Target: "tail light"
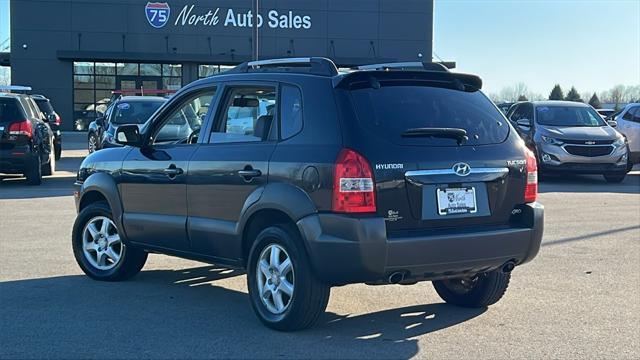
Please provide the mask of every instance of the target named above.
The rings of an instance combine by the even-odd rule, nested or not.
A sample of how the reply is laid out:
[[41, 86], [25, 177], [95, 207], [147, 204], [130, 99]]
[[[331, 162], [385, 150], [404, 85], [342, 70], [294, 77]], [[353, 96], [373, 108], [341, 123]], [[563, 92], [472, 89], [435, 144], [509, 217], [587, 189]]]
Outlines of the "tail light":
[[526, 165], [527, 175], [527, 182], [525, 187], [524, 200], [528, 203], [537, 201], [538, 187], [537, 162], [535, 155], [529, 148], [525, 148]]
[[371, 167], [367, 160], [361, 155], [350, 149], [343, 149], [338, 156], [335, 167], [332, 210], [336, 212], [351, 213], [367, 213], [376, 211], [375, 194], [375, 184]]
[[60, 124], [61, 126], [61, 118], [56, 112], [55, 116], [56, 114], [55, 124], [59, 126]]
[[30, 121], [26, 120], [22, 120], [22, 121], [12, 123], [9, 127], [9, 134], [12, 135], [23, 135], [28, 137], [32, 137], [33, 131], [32, 125]]

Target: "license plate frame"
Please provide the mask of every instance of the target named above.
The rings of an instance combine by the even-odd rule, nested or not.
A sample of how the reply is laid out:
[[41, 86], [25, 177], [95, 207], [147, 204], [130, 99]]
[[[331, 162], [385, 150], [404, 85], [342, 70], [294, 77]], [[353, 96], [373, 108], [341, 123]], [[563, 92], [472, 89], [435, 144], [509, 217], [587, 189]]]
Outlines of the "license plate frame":
[[476, 190], [474, 186], [459, 186], [457, 187], [438, 187], [436, 190], [436, 199], [438, 214], [441, 216], [449, 216], [473, 214], [477, 213], [478, 209], [478, 206]]

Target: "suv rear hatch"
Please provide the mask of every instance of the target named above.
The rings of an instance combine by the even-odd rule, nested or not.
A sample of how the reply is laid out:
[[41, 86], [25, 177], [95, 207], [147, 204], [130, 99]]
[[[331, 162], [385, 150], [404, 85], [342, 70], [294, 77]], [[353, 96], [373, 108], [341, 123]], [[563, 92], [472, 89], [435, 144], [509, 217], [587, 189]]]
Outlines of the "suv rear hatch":
[[486, 96], [479, 91], [480, 79], [470, 75], [454, 74], [446, 72], [372, 71], [348, 74], [336, 83], [337, 100], [342, 113], [345, 146], [358, 152], [368, 160], [372, 168], [376, 187], [376, 214], [385, 218], [388, 231], [406, 232], [437, 229], [485, 226], [508, 226], [514, 207], [523, 203], [527, 176], [524, 146], [501, 113]]
[[27, 117], [21, 105], [20, 101], [16, 98], [8, 96], [0, 96], [0, 150], [11, 150], [17, 145], [22, 145], [28, 143], [28, 137], [23, 135], [23, 133], [31, 132], [31, 123], [27, 121]]

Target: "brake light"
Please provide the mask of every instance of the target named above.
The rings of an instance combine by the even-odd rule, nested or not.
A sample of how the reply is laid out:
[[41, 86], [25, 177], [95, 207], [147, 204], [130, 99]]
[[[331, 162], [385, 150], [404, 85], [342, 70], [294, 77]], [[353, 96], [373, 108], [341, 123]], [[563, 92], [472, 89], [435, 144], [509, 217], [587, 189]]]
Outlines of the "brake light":
[[55, 121], [56, 125], [59, 125], [57, 126], [61, 125], [61, 118], [56, 112], [56, 117]]
[[524, 200], [528, 203], [537, 201], [538, 187], [537, 162], [535, 155], [530, 149], [526, 148], [525, 149], [526, 164], [527, 176], [527, 182], [525, 187]]
[[31, 122], [27, 120], [23, 120], [21, 121], [12, 123], [9, 127], [9, 135], [23, 135], [28, 137], [32, 137], [33, 131]]
[[336, 212], [353, 213], [367, 213], [376, 211], [375, 194], [374, 188], [375, 186], [372, 170], [370, 165], [364, 157], [353, 150], [349, 149], [343, 149], [338, 156], [335, 166], [333, 194], [332, 210]]

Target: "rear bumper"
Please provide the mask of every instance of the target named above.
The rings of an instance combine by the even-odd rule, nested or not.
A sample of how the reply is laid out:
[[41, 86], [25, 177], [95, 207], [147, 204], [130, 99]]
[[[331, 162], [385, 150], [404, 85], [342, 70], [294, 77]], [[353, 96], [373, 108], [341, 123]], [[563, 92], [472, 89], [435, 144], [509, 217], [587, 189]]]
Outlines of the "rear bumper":
[[387, 238], [385, 221], [381, 218], [356, 218], [334, 214], [322, 214], [312, 215], [299, 220], [297, 224], [305, 240], [312, 263], [317, 274], [324, 282], [334, 285], [365, 282], [376, 283], [383, 283], [392, 272], [401, 271], [406, 274], [405, 281], [433, 280], [493, 270], [498, 268], [510, 260], [519, 265], [528, 262], [538, 254], [542, 238], [544, 210], [542, 205], [536, 203], [523, 206], [518, 225], [491, 229], [426, 231], [418, 235]]
[[34, 158], [29, 145], [15, 147], [9, 150], [0, 150], [0, 173], [11, 174], [23, 174], [26, 168]]

